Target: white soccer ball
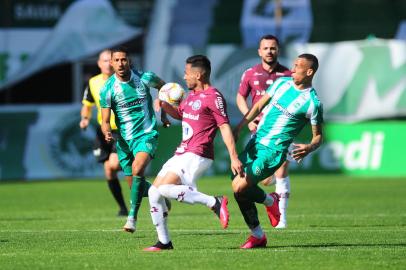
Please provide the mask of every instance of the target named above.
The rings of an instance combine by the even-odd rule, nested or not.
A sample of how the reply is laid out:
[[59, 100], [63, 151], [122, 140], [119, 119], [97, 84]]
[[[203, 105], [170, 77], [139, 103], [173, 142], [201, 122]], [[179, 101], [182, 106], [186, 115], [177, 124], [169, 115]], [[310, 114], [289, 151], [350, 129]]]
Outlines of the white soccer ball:
[[185, 95], [185, 91], [182, 87], [182, 86], [177, 83], [169, 82], [171, 83], [167, 83], [160, 88], [159, 93], [159, 99], [163, 101], [165, 101], [172, 105], [179, 105], [180, 103], [183, 99]]

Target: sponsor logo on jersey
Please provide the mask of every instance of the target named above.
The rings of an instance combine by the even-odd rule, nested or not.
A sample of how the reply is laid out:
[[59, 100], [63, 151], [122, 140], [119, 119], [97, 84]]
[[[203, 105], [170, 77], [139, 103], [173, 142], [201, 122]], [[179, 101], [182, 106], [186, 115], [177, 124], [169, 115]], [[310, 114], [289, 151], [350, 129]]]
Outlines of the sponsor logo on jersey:
[[285, 76], [285, 74], [280, 72], [276, 72], [276, 74], [275, 72], [276, 76]]
[[201, 101], [199, 100], [195, 100], [197, 101], [194, 101], [192, 105], [192, 109], [195, 110], [195, 111], [200, 109], [201, 107]]
[[253, 76], [254, 75], [255, 76], [259, 76], [264, 74], [259, 72], [254, 72]]
[[265, 90], [256, 90], [256, 94], [257, 96], [261, 96], [265, 94]]
[[118, 104], [118, 107], [122, 108], [126, 108], [134, 106], [141, 104], [143, 104], [145, 102], [145, 98], [141, 98], [136, 100], [135, 101], [129, 102], [122, 104]]
[[215, 102], [216, 108], [219, 109], [219, 110], [223, 116], [226, 116], [226, 114], [224, 106], [223, 98], [219, 95], [217, 95]]
[[290, 118], [298, 118], [295, 115], [291, 114], [288, 110], [283, 107], [278, 103], [276, 102], [278, 101], [272, 101], [271, 104], [286, 116]]
[[199, 114], [196, 115], [184, 112], [183, 113], [183, 118], [194, 120], [199, 120]]

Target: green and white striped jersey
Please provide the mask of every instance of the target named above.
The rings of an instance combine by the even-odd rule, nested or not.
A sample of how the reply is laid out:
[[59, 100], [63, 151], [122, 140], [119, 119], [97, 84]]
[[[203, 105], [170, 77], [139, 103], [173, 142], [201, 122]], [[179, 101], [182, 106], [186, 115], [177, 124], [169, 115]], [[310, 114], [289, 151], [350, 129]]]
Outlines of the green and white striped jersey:
[[131, 76], [129, 81], [125, 82], [118, 80], [115, 74], [108, 79], [100, 92], [100, 106], [103, 108], [111, 108], [116, 117], [116, 123], [122, 137], [126, 140], [135, 139], [147, 134], [158, 133], [157, 128], [157, 123], [152, 103], [152, 98], [150, 92], [150, 87], [156, 88], [161, 79], [152, 72], [131, 71]]
[[310, 120], [311, 125], [317, 125], [323, 123], [323, 111], [322, 104], [318, 98], [317, 93], [313, 87], [302, 90], [296, 88], [291, 77], [282, 77], [275, 81], [276, 82], [265, 91], [271, 98], [268, 104], [262, 111], [262, 117], [258, 125], [256, 136], [256, 142], [275, 149], [283, 151], [286, 150], [293, 140]]

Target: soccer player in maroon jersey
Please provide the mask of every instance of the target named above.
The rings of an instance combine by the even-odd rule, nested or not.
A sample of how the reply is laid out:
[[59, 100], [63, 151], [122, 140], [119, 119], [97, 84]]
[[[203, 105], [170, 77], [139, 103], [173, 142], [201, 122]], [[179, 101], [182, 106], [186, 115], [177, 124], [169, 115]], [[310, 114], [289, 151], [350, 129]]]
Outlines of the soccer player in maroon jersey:
[[184, 78], [190, 91], [188, 97], [182, 101], [178, 108], [172, 107], [169, 103], [161, 102], [162, 108], [175, 119], [182, 120], [182, 142], [176, 150], [175, 155], [164, 164], [149, 191], [150, 210], [153, 223], [156, 227], [159, 241], [154, 245], [143, 250], [146, 251], [159, 251], [165, 249], [173, 249], [167, 226], [167, 211], [165, 207], [164, 198], [174, 199], [189, 204], [202, 204], [212, 209], [219, 219], [223, 228], [228, 226], [229, 215], [227, 207], [228, 199], [224, 196], [209, 196], [198, 191], [196, 185], [197, 180], [212, 164], [214, 157], [214, 139], [218, 128], [229, 153], [231, 161], [231, 168], [234, 174], [242, 174], [242, 165], [238, 157], [226, 110], [226, 103], [221, 93], [211, 85], [210, 80], [211, 65], [209, 59], [202, 55], [196, 55], [188, 58], [186, 62]]
[[[252, 107], [264, 94], [266, 89], [274, 83], [278, 78], [282, 77], [291, 76], [291, 71], [286, 67], [282, 65], [278, 62], [279, 48], [279, 42], [276, 36], [270, 35], [263, 35], [259, 42], [258, 54], [261, 59], [261, 63], [254, 66], [246, 70], [242, 76], [236, 100], [237, 105], [242, 114], [244, 115], [250, 110], [247, 101], [248, 97], [251, 96], [251, 101]], [[288, 168], [289, 162], [287, 159], [275, 173], [274, 175], [261, 182], [265, 185], [270, 185], [275, 183], [276, 187], [276, 192], [280, 196], [279, 207], [281, 214], [281, 218], [277, 228], [282, 229], [287, 227], [286, 213], [290, 191], [290, 181], [288, 173]], [[255, 134], [261, 115], [247, 125], [252, 134]]]

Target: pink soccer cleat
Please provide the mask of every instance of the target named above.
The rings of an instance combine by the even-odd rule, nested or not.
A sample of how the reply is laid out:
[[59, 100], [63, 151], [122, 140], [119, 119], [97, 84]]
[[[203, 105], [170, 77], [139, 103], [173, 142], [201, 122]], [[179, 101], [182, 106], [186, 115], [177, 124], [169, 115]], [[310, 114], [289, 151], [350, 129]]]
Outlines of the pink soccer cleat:
[[220, 220], [221, 225], [225, 230], [228, 226], [229, 220], [229, 212], [227, 206], [228, 202], [228, 198], [225, 196], [215, 196], [216, 202], [213, 208], [212, 209], [216, 215], [217, 215]]
[[271, 205], [273, 206], [266, 206], [266, 210], [270, 221], [272, 226], [275, 227], [279, 224], [280, 219], [279, 202], [279, 196], [277, 193], [273, 192], [273, 193], [268, 194], [273, 197], [274, 201], [275, 202]]
[[265, 234], [264, 234], [262, 238], [257, 238], [251, 235], [244, 244], [240, 246], [241, 249], [245, 249], [260, 248], [266, 247], [267, 241]]

